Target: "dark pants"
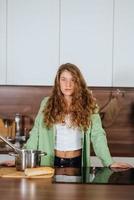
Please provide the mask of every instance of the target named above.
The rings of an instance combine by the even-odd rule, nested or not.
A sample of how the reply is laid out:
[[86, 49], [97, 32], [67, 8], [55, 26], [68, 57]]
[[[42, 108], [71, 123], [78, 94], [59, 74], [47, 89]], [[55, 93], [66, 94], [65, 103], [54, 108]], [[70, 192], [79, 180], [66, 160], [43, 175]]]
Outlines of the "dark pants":
[[73, 158], [60, 158], [56, 156], [55, 155], [54, 166], [59, 167], [81, 167], [81, 156]]

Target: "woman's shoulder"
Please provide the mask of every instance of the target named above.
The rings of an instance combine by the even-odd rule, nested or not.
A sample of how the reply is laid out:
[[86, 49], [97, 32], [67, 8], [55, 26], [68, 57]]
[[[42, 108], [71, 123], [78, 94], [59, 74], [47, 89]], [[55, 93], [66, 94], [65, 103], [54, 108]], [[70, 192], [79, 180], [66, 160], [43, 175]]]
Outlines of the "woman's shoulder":
[[99, 114], [99, 105], [97, 104], [95, 104], [95, 106], [92, 112], [92, 114]]
[[45, 96], [42, 100], [41, 103], [41, 107], [44, 107], [46, 104], [49, 98], [49, 96]]
[[42, 102], [47, 102], [50, 97], [49, 96], [45, 96], [42, 100]]

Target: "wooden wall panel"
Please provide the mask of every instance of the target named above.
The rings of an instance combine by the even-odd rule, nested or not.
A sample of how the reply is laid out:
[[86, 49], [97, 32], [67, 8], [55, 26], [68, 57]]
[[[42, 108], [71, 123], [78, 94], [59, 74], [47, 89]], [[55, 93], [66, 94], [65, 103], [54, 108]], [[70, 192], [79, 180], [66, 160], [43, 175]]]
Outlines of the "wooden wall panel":
[[[134, 156], [134, 88], [121, 88], [101, 87], [90, 87], [94, 95], [97, 99], [98, 103], [101, 108], [109, 102], [111, 94], [115, 93], [118, 88], [121, 91], [123, 91], [125, 96], [123, 105], [118, 116], [113, 124], [105, 128], [107, 134], [108, 142], [112, 156]], [[51, 86], [0, 86], [0, 118], [6, 119], [6, 118], [14, 120], [15, 114], [19, 113], [23, 115], [24, 123], [24, 129], [28, 132], [32, 128], [34, 121], [36, 115], [38, 111], [40, 103], [44, 96], [48, 96], [51, 92], [52, 88]]]

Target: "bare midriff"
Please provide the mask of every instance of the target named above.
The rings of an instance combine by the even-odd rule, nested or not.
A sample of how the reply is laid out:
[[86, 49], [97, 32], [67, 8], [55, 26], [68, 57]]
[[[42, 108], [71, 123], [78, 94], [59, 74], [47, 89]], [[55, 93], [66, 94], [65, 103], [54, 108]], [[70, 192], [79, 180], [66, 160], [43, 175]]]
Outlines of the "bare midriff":
[[62, 158], [73, 158], [81, 156], [81, 154], [82, 150], [80, 149], [76, 150], [70, 151], [63, 151], [55, 150], [55, 156]]

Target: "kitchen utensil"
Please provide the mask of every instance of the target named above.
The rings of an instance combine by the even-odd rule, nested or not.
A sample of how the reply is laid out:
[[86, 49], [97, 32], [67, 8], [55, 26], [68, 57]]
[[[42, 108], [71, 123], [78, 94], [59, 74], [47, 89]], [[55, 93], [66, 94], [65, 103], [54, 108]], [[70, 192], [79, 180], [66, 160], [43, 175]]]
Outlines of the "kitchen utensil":
[[44, 152], [42, 152], [38, 150], [32, 150], [22, 149], [21, 151], [15, 154], [16, 153], [9, 153], [9, 155], [15, 156], [15, 161], [16, 169], [20, 171], [24, 171], [27, 168], [32, 168], [40, 166], [41, 156], [43, 156], [47, 154]]
[[15, 156], [15, 161], [16, 169], [22, 171], [23, 171], [27, 168], [31, 168], [35, 167], [40, 166], [41, 156], [45, 156], [47, 154], [44, 152], [39, 151], [41, 150], [35, 150], [21, 149], [17, 148], [10, 142], [5, 138], [2, 136], [0, 136], [1, 141], [2, 140], [12, 148], [15, 152], [16, 153], [9, 153], [9, 155], [14, 156]]
[[0, 135], [0, 139], [2, 140], [11, 147], [14, 151], [18, 153], [22, 151], [20, 149], [16, 147], [4, 137]]

